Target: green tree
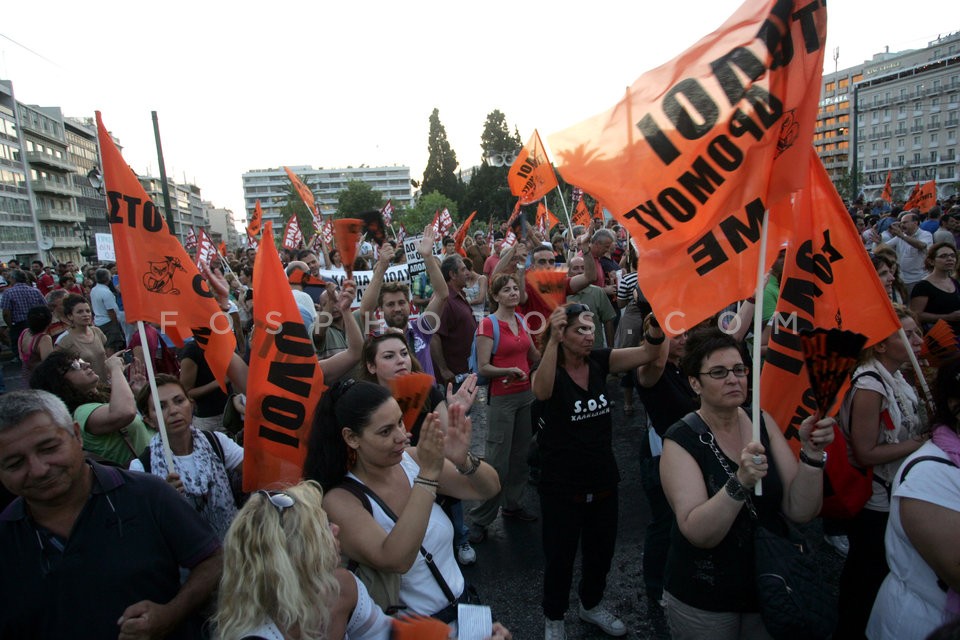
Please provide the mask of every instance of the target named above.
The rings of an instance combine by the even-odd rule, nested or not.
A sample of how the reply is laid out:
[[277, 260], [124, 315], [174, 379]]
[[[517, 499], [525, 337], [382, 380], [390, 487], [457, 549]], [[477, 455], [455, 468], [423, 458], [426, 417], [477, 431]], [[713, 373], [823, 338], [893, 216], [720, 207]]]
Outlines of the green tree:
[[480, 165], [475, 169], [461, 201], [461, 210], [466, 211], [478, 210], [478, 221], [486, 221], [492, 216], [496, 219], [506, 219], [512, 211], [516, 199], [511, 193], [506, 179], [512, 159], [523, 146], [519, 134], [516, 130], [511, 134], [504, 114], [500, 110], [496, 109], [487, 115], [481, 139], [481, 146], [483, 153]]
[[421, 190], [424, 195], [436, 191], [455, 201], [459, 201], [463, 192], [463, 184], [456, 172], [458, 165], [456, 155], [450, 146], [445, 129], [439, 119], [439, 110], [435, 108], [429, 118], [428, 161], [424, 171]]
[[437, 211], [447, 207], [453, 219], [459, 223], [461, 220], [457, 214], [458, 208], [455, 201], [441, 193], [435, 191], [421, 196], [413, 207], [405, 209], [402, 213], [395, 211], [394, 220], [394, 226], [401, 222], [409, 235], [419, 235], [427, 225], [432, 222]]
[[[274, 204], [282, 204], [280, 213], [284, 226], [290, 219], [295, 214], [304, 237], [304, 241], [308, 243], [313, 235], [313, 217], [307, 206], [302, 200], [292, 183], [288, 181], [284, 188], [284, 196], [275, 199]], [[297, 176], [313, 193], [316, 185], [311, 185], [303, 176]], [[283, 228], [274, 229], [275, 236], [280, 236], [283, 232]]]
[[[842, 168], [838, 174], [831, 180], [843, 200], [855, 201], [860, 191], [862, 191], [865, 184], [865, 177], [862, 171], [858, 169], [856, 173], [856, 181], [854, 185], [854, 174], [850, 172], [848, 168]], [[853, 193], [856, 186], [857, 193]]]
[[351, 217], [366, 211], [374, 209], [381, 209], [384, 205], [382, 194], [374, 189], [369, 183], [358, 180], [352, 180], [347, 183], [347, 187], [338, 193], [338, 208], [337, 217]]

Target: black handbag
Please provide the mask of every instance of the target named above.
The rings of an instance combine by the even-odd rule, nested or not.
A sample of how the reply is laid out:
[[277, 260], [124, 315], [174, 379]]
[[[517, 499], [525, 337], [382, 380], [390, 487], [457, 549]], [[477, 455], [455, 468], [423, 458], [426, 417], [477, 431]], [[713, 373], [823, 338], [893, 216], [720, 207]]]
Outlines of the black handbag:
[[754, 535], [755, 577], [761, 616], [768, 633], [777, 640], [808, 639], [814, 640], [831, 637], [837, 624], [837, 605], [826, 584], [815, 549], [800, 530], [781, 514], [769, 522], [757, 522]]

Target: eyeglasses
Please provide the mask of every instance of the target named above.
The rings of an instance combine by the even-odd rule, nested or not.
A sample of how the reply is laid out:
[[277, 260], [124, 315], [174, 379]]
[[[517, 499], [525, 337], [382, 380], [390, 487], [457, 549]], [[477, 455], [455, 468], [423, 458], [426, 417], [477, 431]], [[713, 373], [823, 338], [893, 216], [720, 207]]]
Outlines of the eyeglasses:
[[707, 375], [714, 379], [725, 379], [732, 372], [736, 378], [744, 378], [749, 374], [750, 370], [748, 366], [742, 364], [738, 364], [731, 368], [720, 366], [713, 367], [707, 371], [699, 372], [700, 375]]
[[291, 496], [283, 492], [271, 492], [264, 490], [258, 490], [257, 493], [265, 496], [277, 511], [282, 521], [283, 514], [284, 510], [294, 507], [295, 501]]
[[591, 312], [590, 308], [586, 304], [576, 303], [568, 306], [565, 311], [566, 316], [578, 315], [585, 312]]
[[948, 254], [940, 254], [935, 256], [936, 259], [956, 259], [956, 254], [952, 253]]
[[85, 361], [80, 358], [77, 358], [70, 363], [69, 370], [80, 371], [91, 367], [90, 363]]

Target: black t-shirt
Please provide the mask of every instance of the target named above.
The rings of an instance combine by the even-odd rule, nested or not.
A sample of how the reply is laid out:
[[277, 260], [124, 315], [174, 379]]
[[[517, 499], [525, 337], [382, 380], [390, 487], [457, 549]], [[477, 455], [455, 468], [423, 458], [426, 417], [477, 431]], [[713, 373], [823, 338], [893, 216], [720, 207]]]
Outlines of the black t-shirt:
[[697, 397], [690, 386], [687, 375], [682, 372], [679, 367], [668, 361], [660, 378], [651, 388], [645, 388], [638, 383], [636, 387], [639, 397], [645, 408], [655, 430], [662, 438], [670, 427], [688, 413], [695, 410], [698, 406]]
[[597, 492], [612, 489], [618, 484], [620, 477], [612, 447], [612, 427], [611, 404], [606, 392], [606, 379], [609, 372], [610, 349], [595, 349], [588, 357], [589, 373], [588, 388], [584, 389], [575, 383], [562, 366], [558, 366], [551, 397], [543, 403], [544, 428], [540, 436], [541, 478], [539, 489], [542, 493], [566, 493]]
[[[926, 280], [919, 281], [912, 290], [911, 297], [927, 297], [926, 307], [922, 311], [934, 314], [947, 314], [960, 309], [960, 284], [955, 280], [951, 278], [951, 283], [955, 289], [952, 293], [948, 293]], [[951, 327], [955, 330], [960, 329], [960, 322], [950, 322]]]
[[[696, 548], [682, 535], [675, 521], [672, 529], [670, 546], [667, 557], [664, 589], [680, 601], [697, 608], [715, 612], [752, 612], [758, 610], [755, 582], [754, 561], [754, 522], [744, 505], [725, 537], [716, 547], [709, 549]], [[702, 471], [708, 498], [723, 490], [729, 478], [709, 446], [701, 442], [699, 435], [683, 422], [678, 422], [668, 429], [664, 438], [676, 442], [693, 457]], [[768, 454], [769, 470], [763, 482], [763, 495], [759, 497], [750, 492], [750, 497], [761, 519], [770, 518], [781, 511], [783, 487], [773, 456]], [[735, 474], [740, 465], [727, 457], [717, 445], [731, 471]], [[770, 446], [765, 427], [761, 431], [761, 443], [769, 453]]]
[[[196, 363], [197, 371], [194, 387], [200, 387], [215, 380], [206, 360], [202, 349], [195, 340], [189, 342], [184, 346], [181, 356], [181, 360], [189, 359]], [[228, 396], [219, 387], [206, 394], [195, 399], [196, 405], [195, 416], [200, 417], [208, 417], [221, 415], [224, 411]]]

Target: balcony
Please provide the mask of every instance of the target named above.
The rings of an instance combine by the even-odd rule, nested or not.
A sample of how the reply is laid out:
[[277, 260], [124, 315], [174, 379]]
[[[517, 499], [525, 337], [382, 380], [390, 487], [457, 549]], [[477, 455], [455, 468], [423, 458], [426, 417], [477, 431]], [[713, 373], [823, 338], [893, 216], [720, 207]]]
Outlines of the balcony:
[[927, 125], [927, 129], [931, 131], [937, 130], [941, 128], [942, 124], [941, 122], [937, 121], [935, 122], [931, 122]]
[[921, 133], [925, 130], [923, 125], [915, 125], [910, 127], [910, 132], [913, 133]]
[[62, 183], [49, 180], [38, 179], [32, 181], [31, 185], [34, 191], [39, 192], [50, 193], [62, 196], [71, 197], [77, 197], [81, 195], [80, 190], [69, 184]]
[[47, 207], [39, 207], [36, 212], [38, 220], [42, 221], [63, 222], [73, 223], [76, 222], [84, 222], [84, 218], [83, 214], [77, 211], [64, 210]]
[[81, 248], [85, 246], [84, 243], [83, 238], [79, 238], [74, 236], [64, 237], [55, 236], [52, 238], [54, 241], [54, 248]]
[[30, 165], [34, 166], [38, 165], [45, 166], [64, 171], [72, 172], [76, 172], [77, 167], [65, 159], [55, 157], [45, 153], [33, 151], [35, 152], [26, 152], [26, 157]]
[[950, 119], [952, 120], [947, 120], [944, 124], [944, 126], [949, 127], [954, 127], [958, 126], [959, 123], [960, 125], [960, 119]]

